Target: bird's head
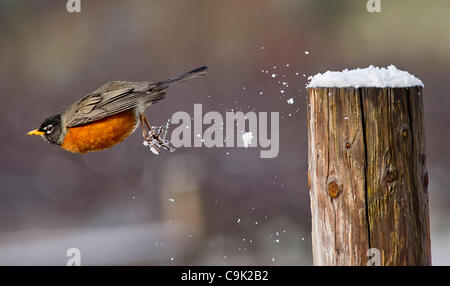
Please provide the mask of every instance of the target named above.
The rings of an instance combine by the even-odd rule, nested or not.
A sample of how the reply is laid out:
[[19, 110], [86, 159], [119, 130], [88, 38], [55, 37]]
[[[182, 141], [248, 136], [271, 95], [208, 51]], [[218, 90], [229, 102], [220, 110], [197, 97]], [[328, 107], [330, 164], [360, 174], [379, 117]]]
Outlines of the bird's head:
[[31, 131], [26, 134], [28, 135], [40, 135], [43, 139], [49, 143], [61, 145], [64, 138], [61, 116], [62, 115], [58, 114], [45, 119], [39, 128]]

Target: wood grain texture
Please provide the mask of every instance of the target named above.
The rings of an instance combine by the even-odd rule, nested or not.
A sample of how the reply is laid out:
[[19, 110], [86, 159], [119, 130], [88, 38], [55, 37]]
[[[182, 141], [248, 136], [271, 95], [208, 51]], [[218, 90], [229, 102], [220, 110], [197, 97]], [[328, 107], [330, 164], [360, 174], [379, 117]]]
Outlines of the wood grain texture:
[[311, 200], [313, 255], [315, 265], [366, 265], [369, 258], [365, 255], [370, 248], [378, 248], [382, 253], [381, 265], [431, 265], [427, 188], [428, 178], [425, 163], [425, 158], [422, 90], [419, 86], [411, 88], [319, 88], [309, 89], [308, 113], [308, 182]]

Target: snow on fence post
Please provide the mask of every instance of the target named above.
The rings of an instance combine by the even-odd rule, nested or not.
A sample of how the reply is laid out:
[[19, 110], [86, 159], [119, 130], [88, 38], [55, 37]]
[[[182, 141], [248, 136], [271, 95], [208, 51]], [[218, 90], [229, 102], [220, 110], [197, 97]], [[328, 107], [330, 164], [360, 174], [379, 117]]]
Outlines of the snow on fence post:
[[371, 66], [365, 69], [347, 70], [340, 72], [328, 72], [311, 77], [307, 88], [309, 93], [307, 118], [308, 126], [308, 184], [311, 202], [313, 259], [315, 265], [368, 265], [377, 260], [382, 265], [431, 265], [431, 260], [428, 199], [428, 176], [426, 166], [422, 93], [423, 83], [414, 76], [395, 67], [379, 68]]

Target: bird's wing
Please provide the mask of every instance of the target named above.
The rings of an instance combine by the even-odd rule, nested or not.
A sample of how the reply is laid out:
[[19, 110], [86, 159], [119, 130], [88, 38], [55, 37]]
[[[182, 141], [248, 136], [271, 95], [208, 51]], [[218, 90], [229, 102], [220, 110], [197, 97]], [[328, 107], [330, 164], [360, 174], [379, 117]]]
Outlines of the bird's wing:
[[69, 107], [64, 114], [64, 119], [67, 127], [72, 127], [99, 120], [105, 117], [113, 115], [139, 106], [143, 104], [147, 104], [163, 99], [165, 94], [159, 89], [154, 87], [153, 83], [143, 82], [139, 82], [135, 83], [131, 82], [116, 81], [107, 83], [102, 86], [93, 92], [87, 95]]
[[204, 66], [164, 81], [156, 82], [138, 82], [116, 81], [109, 82], [103, 85], [77, 102], [72, 105], [65, 111], [63, 120], [68, 127], [72, 127], [99, 120], [105, 117], [109, 116], [143, 105], [145, 106], [156, 102], [166, 97], [164, 91], [170, 86], [182, 82], [186, 80], [205, 75], [207, 70], [207, 66]]

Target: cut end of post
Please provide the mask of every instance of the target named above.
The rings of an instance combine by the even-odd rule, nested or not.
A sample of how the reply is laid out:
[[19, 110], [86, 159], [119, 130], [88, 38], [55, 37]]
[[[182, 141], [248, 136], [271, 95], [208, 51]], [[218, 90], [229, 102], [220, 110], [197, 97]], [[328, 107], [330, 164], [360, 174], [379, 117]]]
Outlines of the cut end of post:
[[342, 71], [328, 71], [324, 73], [319, 73], [314, 76], [309, 77], [309, 82], [306, 87], [309, 88], [345, 88], [349, 87], [358, 88], [362, 87], [383, 88], [399, 88], [419, 86], [424, 87], [423, 83], [420, 79], [409, 73], [398, 69], [393, 64], [385, 68], [372, 66], [365, 68], [359, 68], [351, 70], [346, 69]]

